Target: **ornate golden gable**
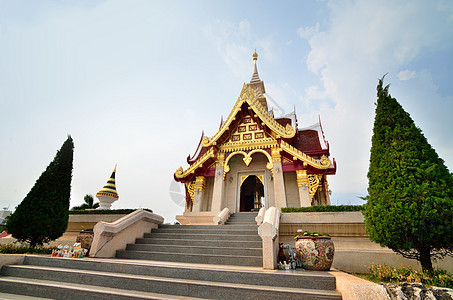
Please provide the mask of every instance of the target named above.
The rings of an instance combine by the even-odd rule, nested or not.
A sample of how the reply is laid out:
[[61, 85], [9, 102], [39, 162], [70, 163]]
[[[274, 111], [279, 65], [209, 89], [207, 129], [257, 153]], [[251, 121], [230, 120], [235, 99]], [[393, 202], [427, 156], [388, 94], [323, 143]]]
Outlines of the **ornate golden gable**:
[[295, 130], [289, 123], [285, 127], [280, 124], [270, 115], [259, 101], [260, 93], [258, 89], [248, 86], [244, 83], [241, 93], [227, 119], [217, 133], [211, 138], [205, 137], [202, 142], [202, 147], [207, 147], [212, 145], [228, 130], [229, 130], [232, 123], [236, 118], [238, 113], [241, 109], [241, 106], [246, 102], [263, 124], [269, 127], [275, 134], [276, 138], [291, 138], [295, 136]]

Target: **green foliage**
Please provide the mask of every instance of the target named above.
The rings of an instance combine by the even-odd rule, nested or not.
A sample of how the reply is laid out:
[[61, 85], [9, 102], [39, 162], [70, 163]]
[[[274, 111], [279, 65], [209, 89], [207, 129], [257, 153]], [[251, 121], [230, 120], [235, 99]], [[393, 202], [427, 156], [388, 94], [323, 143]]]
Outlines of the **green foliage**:
[[281, 212], [283, 213], [298, 212], [338, 212], [357, 211], [361, 211], [364, 209], [364, 205], [327, 205], [326, 206], [322, 206], [300, 207], [285, 207], [281, 208]]
[[302, 231], [302, 229], [298, 229], [296, 234], [295, 235], [294, 239], [298, 239], [304, 237], [330, 237], [330, 235], [326, 233], [321, 234], [321, 233], [316, 232]]
[[[105, 210], [101, 210], [97, 209], [95, 210], [73, 210], [69, 211], [69, 214], [73, 215], [76, 214], [128, 214], [138, 209], [125, 209]], [[150, 209], [142, 209], [152, 213], [153, 211]]]
[[371, 240], [391, 249], [407, 258], [416, 259], [420, 261], [424, 270], [432, 270], [431, 257], [438, 258], [453, 254], [453, 178], [441, 159], [425, 138], [420, 129], [416, 127], [410, 116], [388, 92], [389, 85], [383, 88], [383, 77], [379, 82], [377, 90], [378, 95], [372, 141], [370, 164], [368, 175], [369, 183], [368, 191], [369, 197], [364, 211], [366, 228]]
[[451, 288], [453, 288], [453, 274], [446, 272], [445, 270], [435, 269], [431, 272], [421, 271], [414, 269], [410, 267], [392, 267], [384, 265], [373, 265], [368, 269], [369, 273], [368, 275], [370, 280], [374, 281], [378, 280], [383, 282], [400, 283], [398, 282], [423, 283], [424, 285], [433, 286]]
[[43, 246], [34, 247], [21, 245], [9, 244], [3, 244], [1, 245], [0, 246], [0, 253], [3, 254], [51, 254], [53, 249], [55, 249], [56, 248], [41, 247]]
[[94, 199], [92, 195], [87, 194], [84, 198], [84, 203], [82, 205], [73, 207], [71, 210], [76, 210], [91, 209], [95, 209], [99, 207], [99, 202], [95, 203], [94, 204]]
[[37, 180], [33, 187], [8, 220], [6, 226], [8, 231], [13, 237], [22, 242], [28, 242], [30, 246], [34, 247], [58, 238], [65, 232], [68, 222], [68, 214], [71, 184], [73, 163], [73, 150], [74, 146], [72, 138], [69, 135], [66, 141], [65, 141], [53, 160]]

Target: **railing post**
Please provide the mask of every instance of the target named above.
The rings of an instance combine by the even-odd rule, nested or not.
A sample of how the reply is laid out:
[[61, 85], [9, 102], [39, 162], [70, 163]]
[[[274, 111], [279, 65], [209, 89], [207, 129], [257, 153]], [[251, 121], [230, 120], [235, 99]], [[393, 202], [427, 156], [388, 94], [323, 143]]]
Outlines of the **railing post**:
[[263, 269], [275, 269], [277, 266], [277, 260], [279, 248], [279, 232], [280, 210], [275, 207], [270, 207], [266, 212], [264, 216], [263, 222], [258, 229], [258, 233], [262, 239], [263, 253]]

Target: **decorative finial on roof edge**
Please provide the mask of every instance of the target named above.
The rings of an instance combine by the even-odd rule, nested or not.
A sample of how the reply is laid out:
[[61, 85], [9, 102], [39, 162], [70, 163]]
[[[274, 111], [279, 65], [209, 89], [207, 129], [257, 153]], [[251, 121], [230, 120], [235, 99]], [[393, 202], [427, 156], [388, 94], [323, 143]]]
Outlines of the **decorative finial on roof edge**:
[[254, 61], [256, 62], [258, 58], [258, 55], [256, 51], [256, 47], [255, 50], [252, 56]]

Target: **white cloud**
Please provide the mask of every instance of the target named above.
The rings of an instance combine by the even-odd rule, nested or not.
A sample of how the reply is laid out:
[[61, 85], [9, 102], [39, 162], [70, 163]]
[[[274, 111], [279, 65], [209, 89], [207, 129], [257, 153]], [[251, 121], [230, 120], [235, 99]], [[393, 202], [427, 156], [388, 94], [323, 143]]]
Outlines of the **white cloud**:
[[[311, 49], [307, 59], [308, 69], [319, 76], [323, 84], [320, 88], [312, 87], [306, 90], [304, 99], [313, 103], [322, 97], [327, 97], [335, 103], [334, 108], [324, 104], [319, 110], [327, 138], [330, 142], [332, 156], [338, 159], [338, 174], [330, 178], [333, 192], [348, 193], [366, 193], [369, 154], [374, 116], [375, 88], [380, 77], [389, 72], [386, 82], [391, 80], [402, 67], [406, 66], [425, 53], [434, 53], [440, 49], [452, 45], [452, 24], [448, 22], [448, 15], [444, 10], [453, 11], [452, 4], [442, 10], [423, 1], [398, 2], [388, 1], [331, 1], [327, 4], [331, 10], [330, 29], [318, 33], [317, 26], [301, 28], [298, 32], [301, 38], [307, 38]], [[415, 76], [415, 72], [407, 70], [399, 73], [398, 77], [403, 81]], [[419, 90], [429, 89], [425, 82], [420, 84]]]
[[400, 71], [397, 76], [398, 78], [399, 79], [403, 81], [409, 80], [415, 77], [416, 73], [415, 71], [405, 70], [401, 71]]
[[301, 38], [306, 39], [310, 39], [311, 37], [319, 32], [319, 23], [315, 23], [317, 24], [314, 26], [308, 26], [303, 28], [299, 28], [297, 31], [298, 34]]

